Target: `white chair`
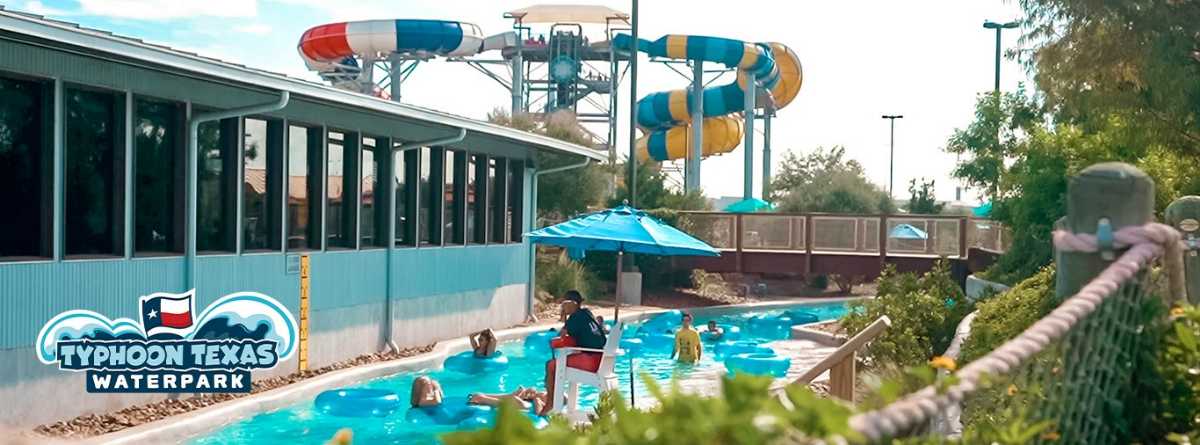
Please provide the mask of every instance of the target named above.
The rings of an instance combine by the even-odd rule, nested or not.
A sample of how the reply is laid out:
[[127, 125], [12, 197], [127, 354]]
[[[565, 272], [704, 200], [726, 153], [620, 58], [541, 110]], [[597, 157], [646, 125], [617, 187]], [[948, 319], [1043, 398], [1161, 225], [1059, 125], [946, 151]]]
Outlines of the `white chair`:
[[[551, 413], [559, 413], [563, 411], [564, 393], [566, 396], [566, 418], [574, 420], [583, 420], [581, 413], [577, 410], [578, 388], [580, 384], [595, 386], [602, 391], [612, 390], [618, 388], [618, 378], [614, 371], [615, 359], [624, 353], [619, 347], [624, 323], [616, 322], [607, 337], [604, 349], [595, 349], [576, 347], [566, 347], [554, 349], [556, 363], [555, 368], [555, 387], [553, 388]], [[599, 368], [594, 372], [573, 368], [566, 366], [566, 356], [578, 352], [597, 352], [602, 353]]]

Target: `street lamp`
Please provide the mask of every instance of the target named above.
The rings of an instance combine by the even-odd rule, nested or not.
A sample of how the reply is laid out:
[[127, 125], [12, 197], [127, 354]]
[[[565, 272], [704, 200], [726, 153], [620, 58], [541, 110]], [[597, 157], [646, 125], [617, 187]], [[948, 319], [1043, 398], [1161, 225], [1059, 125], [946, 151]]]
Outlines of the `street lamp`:
[[903, 115], [883, 115], [881, 118], [890, 120], [891, 136], [889, 162], [889, 185], [888, 190], [889, 198], [893, 198], [894, 172], [894, 128], [895, 120], [903, 118]]
[[995, 76], [994, 91], [999, 94], [1000, 86], [1000, 71], [1001, 49], [1001, 33], [1003, 29], [1011, 29], [1019, 27], [1019, 22], [1015, 21], [1004, 23], [998, 23], [986, 20], [983, 25], [984, 28], [989, 29], [995, 29], [996, 33], [995, 67]]

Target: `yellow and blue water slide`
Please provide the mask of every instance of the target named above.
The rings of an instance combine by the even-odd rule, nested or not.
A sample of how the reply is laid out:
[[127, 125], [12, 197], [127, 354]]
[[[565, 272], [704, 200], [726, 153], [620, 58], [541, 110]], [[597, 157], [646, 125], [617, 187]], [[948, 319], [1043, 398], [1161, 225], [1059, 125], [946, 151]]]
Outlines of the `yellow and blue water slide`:
[[[798, 94], [802, 81], [802, 69], [799, 59], [791, 49], [781, 43], [754, 43], [718, 37], [680, 35], [666, 35], [654, 41], [639, 39], [636, 49], [653, 57], [720, 63], [728, 68], [739, 70], [737, 81], [726, 85], [708, 88], [703, 91], [703, 138], [701, 150], [703, 156], [727, 153], [736, 148], [742, 140], [745, 85], [749, 74], [753, 74], [758, 91], [768, 91], [776, 109], [785, 108]], [[683, 89], [649, 94], [637, 102], [637, 123], [645, 135], [637, 141], [638, 158], [661, 161], [684, 158], [690, 147], [690, 130], [691, 114], [695, 105], [689, 90]], [[632, 36], [622, 34], [616, 36], [613, 43], [614, 47], [632, 51]], [[759, 108], [765, 107], [767, 101], [760, 96], [756, 103]]]

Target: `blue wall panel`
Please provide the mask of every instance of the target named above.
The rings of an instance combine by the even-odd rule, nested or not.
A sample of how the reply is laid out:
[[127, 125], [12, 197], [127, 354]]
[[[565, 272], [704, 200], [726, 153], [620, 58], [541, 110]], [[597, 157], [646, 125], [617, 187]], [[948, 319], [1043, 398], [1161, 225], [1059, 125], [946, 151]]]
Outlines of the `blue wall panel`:
[[183, 266], [182, 257], [126, 260], [89, 260], [57, 262], [0, 264], [0, 349], [32, 347], [42, 324], [58, 313], [73, 309], [84, 309], [97, 311], [111, 318], [128, 317], [137, 320], [139, 296], [164, 291], [178, 292], [183, 290], [182, 276]]

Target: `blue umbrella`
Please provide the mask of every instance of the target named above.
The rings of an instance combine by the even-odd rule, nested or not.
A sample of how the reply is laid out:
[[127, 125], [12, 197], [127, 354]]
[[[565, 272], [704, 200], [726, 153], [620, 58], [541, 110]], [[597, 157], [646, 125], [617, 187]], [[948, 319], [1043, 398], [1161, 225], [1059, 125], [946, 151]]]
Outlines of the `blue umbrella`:
[[889, 232], [889, 238], [897, 239], [916, 240], [926, 240], [928, 237], [926, 232], [911, 225], [907, 224], [898, 224]]
[[[719, 252], [707, 244], [639, 210], [625, 205], [585, 215], [526, 234], [531, 243], [564, 247], [572, 258], [580, 258], [585, 250], [618, 252], [618, 280], [621, 272], [621, 255], [625, 253], [647, 254], [665, 256], [719, 256]], [[619, 311], [619, 297], [616, 305]]]

